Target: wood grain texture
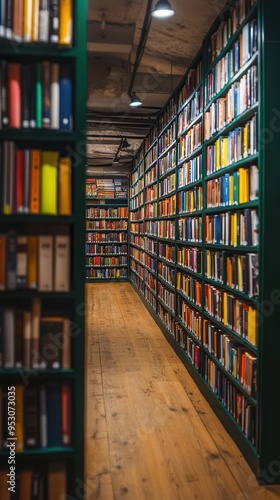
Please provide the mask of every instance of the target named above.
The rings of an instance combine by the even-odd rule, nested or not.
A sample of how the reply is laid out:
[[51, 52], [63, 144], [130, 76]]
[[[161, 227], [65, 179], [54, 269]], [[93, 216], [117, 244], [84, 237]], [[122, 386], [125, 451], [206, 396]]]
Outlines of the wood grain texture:
[[87, 500], [116, 500], [124, 498], [134, 500], [173, 500], [211, 499], [215, 500], [272, 499], [280, 498], [280, 487], [260, 487], [241, 453], [201, 394], [188, 372], [169, 344], [132, 287], [129, 283], [95, 283], [86, 285], [86, 421], [85, 456]]

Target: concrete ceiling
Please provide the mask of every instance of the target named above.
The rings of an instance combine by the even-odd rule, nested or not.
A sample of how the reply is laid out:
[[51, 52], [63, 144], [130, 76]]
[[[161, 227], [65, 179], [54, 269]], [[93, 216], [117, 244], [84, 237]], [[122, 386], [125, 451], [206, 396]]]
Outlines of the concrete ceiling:
[[120, 160], [127, 166], [149, 129], [157, 114], [181, 80], [192, 60], [201, 46], [204, 37], [226, 1], [222, 0], [169, 0], [176, 14], [167, 20], [151, 19], [146, 42], [132, 88], [142, 100], [143, 106], [137, 109], [128, 107], [130, 100], [127, 94], [130, 83], [147, 8], [151, 0], [89, 0], [88, 25], [88, 89], [87, 164], [102, 167], [111, 166], [122, 137], [127, 137], [130, 147], [120, 151]]

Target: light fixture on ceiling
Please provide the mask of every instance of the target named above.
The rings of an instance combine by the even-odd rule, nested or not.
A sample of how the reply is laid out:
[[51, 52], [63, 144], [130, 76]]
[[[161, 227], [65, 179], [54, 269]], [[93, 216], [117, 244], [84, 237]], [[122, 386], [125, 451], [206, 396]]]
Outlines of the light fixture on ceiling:
[[131, 95], [131, 101], [129, 105], [129, 106], [134, 107], [138, 107], [142, 105], [142, 101], [141, 100], [135, 93], [136, 92], [132, 92]]
[[172, 8], [168, 0], [158, 0], [156, 4], [155, 5], [154, 9], [151, 13], [152, 16], [158, 18], [166, 18], [171, 16], [174, 15], [175, 11]]
[[122, 141], [121, 149], [122, 147], [122, 149], [130, 147], [130, 145], [127, 140], [127, 138], [124, 138]]
[[119, 164], [119, 159], [117, 155], [116, 155], [113, 161], [113, 164]]

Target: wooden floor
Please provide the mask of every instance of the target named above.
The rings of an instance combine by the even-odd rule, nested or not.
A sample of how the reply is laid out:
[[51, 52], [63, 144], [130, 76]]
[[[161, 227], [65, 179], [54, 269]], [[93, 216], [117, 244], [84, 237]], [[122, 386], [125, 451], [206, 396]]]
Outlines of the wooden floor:
[[87, 349], [86, 392], [86, 500], [116, 500], [125, 498], [130, 500], [214, 500], [271, 499], [280, 498], [280, 487], [259, 487], [250, 469], [237, 448], [203, 397], [185, 368], [172, 349], [133, 288], [129, 283], [86, 284]]

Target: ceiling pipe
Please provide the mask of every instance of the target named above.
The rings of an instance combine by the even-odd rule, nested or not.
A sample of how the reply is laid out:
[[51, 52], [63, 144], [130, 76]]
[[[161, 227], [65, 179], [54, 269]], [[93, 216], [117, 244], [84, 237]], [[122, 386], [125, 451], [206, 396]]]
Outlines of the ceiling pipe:
[[130, 98], [131, 96], [134, 82], [138, 69], [140, 62], [142, 58], [146, 43], [150, 27], [151, 21], [151, 13], [153, 0], [148, 0], [145, 16], [142, 28], [140, 40], [137, 48], [136, 57], [134, 63], [133, 71], [131, 75], [130, 81], [127, 93]]

